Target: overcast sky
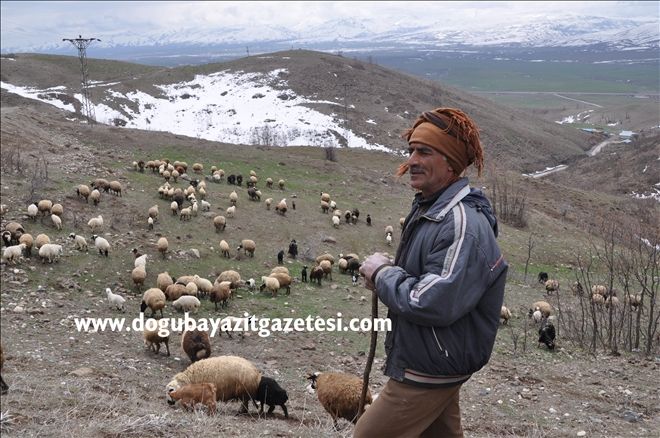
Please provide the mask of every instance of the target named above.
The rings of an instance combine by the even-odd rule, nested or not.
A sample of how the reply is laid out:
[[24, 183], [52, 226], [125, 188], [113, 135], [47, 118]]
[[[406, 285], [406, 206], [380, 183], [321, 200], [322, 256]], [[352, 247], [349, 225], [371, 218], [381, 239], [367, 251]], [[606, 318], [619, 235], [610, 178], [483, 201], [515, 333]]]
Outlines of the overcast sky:
[[557, 2], [421, 2], [333, 2], [329, 1], [315, 2], [227, 2], [86, 2], [82, 1], [62, 2], [1, 1], [1, 44], [4, 49], [37, 46], [60, 41], [64, 37], [74, 37], [79, 34], [101, 38], [126, 32], [135, 34], [141, 29], [148, 33], [187, 29], [205, 29], [227, 26], [249, 26], [257, 31], [260, 25], [279, 25], [295, 30], [317, 25], [332, 19], [343, 18], [372, 21], [383, 27], [372, 30], [380, 31], [395, 25], [447, 23], [447, 27], [464, 29], [484, 27], [501, 23], [514, 24], [542, 16], [552, 17], [568, 14], [647, 20], [660, 20], [660, 1], [616, 2], [579, 1]]

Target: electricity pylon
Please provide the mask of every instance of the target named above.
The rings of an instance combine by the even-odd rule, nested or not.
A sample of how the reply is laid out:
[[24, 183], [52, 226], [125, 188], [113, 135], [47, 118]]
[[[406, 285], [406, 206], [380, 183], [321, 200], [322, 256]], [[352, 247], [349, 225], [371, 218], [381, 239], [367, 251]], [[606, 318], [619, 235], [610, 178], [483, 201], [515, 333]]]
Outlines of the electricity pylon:
[[63, 41], [71, 42], [78, 50], [78, 54], [81, 66], [82, 86], [82, 113], [88, 120], [90, 124], [95, 123], [95, 116], [94, 107], [91, 102], [89, 94], [88, 83], [87, 61], [86, 50], [93, 41], [102, 41], [97, 38], [83, 38], [80, 34], [78, 39], [70, 39], [64, 38]]

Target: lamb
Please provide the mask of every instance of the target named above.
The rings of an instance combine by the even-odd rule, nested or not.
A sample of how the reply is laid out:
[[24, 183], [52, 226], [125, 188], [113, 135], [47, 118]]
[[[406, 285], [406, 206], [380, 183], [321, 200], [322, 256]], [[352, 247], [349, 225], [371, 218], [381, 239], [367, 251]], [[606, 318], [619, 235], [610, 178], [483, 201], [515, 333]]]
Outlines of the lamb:
[[209, 296], [210, 301], [214, 303], [215, 310], [218, 310], [217, 306], [220, 302], [223, 309], [228, 306], [228, 301], [232, 294], [231, 285], [231, 281], [224, 281], [218, 282], [216, 281], [213, 285], [212, 289]]
[[51, 220], [56, 228], [58, 229], [56, 230], [61, 230], [62, 228], [62, 221], [60, 217], [56, 215], [52, 214], [54, 215], [51, 215]]
[[249, 257], [254, 257], [254, 253], [256, 249], [256, 245], [254, 241], [249, 239], [244, 239], [243, 241], [242, 239], [240, 246], [236, 249], [243, 249], [246, 255], [251, 256]]
[[88, 245], [86, 240], [83, 236], [79, 235], [77, 235], [74, 233], [69, 233], [69, 238], [73, 239], [75, 243], [77, 249], [81, 251], [88, 251]]
[[93, 234], [91, 238], [94, 243], [96, 248], [99, 250], [99, 254], [104, 255], [107, 257], [109, 252], [110, 246], [109, 242], [104, 238]]
[[226, 226], [226, 219], [223, 215], [219, 215], [214, 217], [213, 221], [216, 232], [223, 231], [225, 231], [224, 230]]
[[158, 334], [158, 330], [149, 330], [145, 328], [143, 332], [144, 344], [147, 347], [156, 354], [158, 354], [160, 350], [161, 343], [165, 344], [167, 356], [170, 356], [169, 343], [169, 334], [166, 336], [161, 336]]
[[95, 206], [96, 206], [99, 204], [101, 196], [100, 191], [96, 189], [94, 189], [91, 193], [89, 197], [92, 201]]
[[179, 401], [182, 407], [187, 410], [194, 410], [196, 404], [203, 404], [207, 409], [209, 415], [215, 415], [217, 407], [216, 397], [217, 399], [216, 385], [209, 383], [200, 383], [196, 384], [185, 385], [178, 389], [169, 393], [170, 400], [167, 402], [172, 405]]
[[162, 310], [165, 306], [166, 300], [165, 294], [161, 290], [157, 288], [149, 288], [143, 295], [143, 299], [141, 303], [141, 313], [144, 313], [148, 306], [151, 310], [151, 314], [152, 318], [155, 315], [156, 311], [160, 311], [161, 317], [163, 316]]
[[340, 219], [336, 216], [333, 215], [332, 218], [332, 223], [334, 228], [339, 228], [340, 223], [341, 223]]
[[166, 254], [168, 250], [168, 245], [169, 247], [168, 241], [165, 237], [161, 237], [157, 242], [157, 249], [162, 255], [164, 259], [166, 258]]
[[209, 212], [211, 208], [211, 204], [203, 199], [201, 201], [201, 209], [203, 212], [205, 211]]
[[211, 346], [208, 331], [204, 331], [196, 329], [191, 331], [187, 330], [183, 333], [181, 341], [181, 347], [192, 363], [210, 357], [211, 353]]
[[216, 386], [216, 400], [228, 401], [235, 399], [241, 400], [243, 413], [248, 411], [248, 401], [255, 397], [262, 375], [252, 363], [238, 356], [218, 356], [201, 360], [192, 364], [184, 371], [175, 375], [171, 382], [166, 385], [168, 403], [171, 403], [170, 393], [187, 384], [198, 383], [210, 383]]
[[255, 398], [255, 401], [260, 401], [260, 407], [259, 414], [263, 414], [263, 407], [266, 403], [269, 407], [268, 414], [272, 414], [276, 406], [281, 406], [284, 412], [285, 418], [288, 418], [288, 411], [285, 404], [288, 400], [288, 393], [273, 379], [268, 377], [262, 376], [261, 380], [259, 384]]
[[233, 218], [235, 215], [236, 210], [236, 206], [234, 204], [226, 209], [226, 213], [227, 217]]
[[220, 249], [223, 256], [227, 258], [230, 258], [230, 248], [228, 243], [223, 239], [220, 243]]
[[3, 252], [2, 259], [3, 260], [10, 263], [15, 265], [17, 261], [21, 259], [26, 248], [25, 244], [21, 243], [21, 244], [5, 247]]
[[61, 245], [55, 244], [45, 244], [40, 248], [38, 254], [44, 264], [47, 259], [50, 264], [54, 261], [58, 261], [59, 257], [63, 255], [63, 249]]
[[82, 197], [85, 200], [86, 204], [91, 193], [89, 186], [82, 184], [81, 184], [76, 188], [76, 192], [78, 197]]
[[392, 233], [387, 233], [386, 238], [386, 242], [389, 247], [390, 245], [391, 247], [393, 238], [392, 237]]
[[87, 224], [93, 233], [103, 230], [104, 224], [104, 223], [102, 215], [93, 218], [89, 220]]
[[505, 306], [501, 306], [500, 320], [501, 319], [502, 320], [502, 324], [505, 325], [509, 322], [508, 321], [511, 317], [512, 316], [510, 310]]
[[269, 210], [270, 210], [271, 205], [273, 200], [273, 198], [267, 198], [265, 201], [266, 209]]
[[124, 304], [126, 300], [121, 296], [117, 294], [114, 294], [110, 288], [106, 288], [106, 292], [107, 298], [110, 304], [115, 307], [119, 310], [123, 312], [124, 310]]
[[550, 279], [545, 282], [545, 288], [548, 295], [551, 295], [554, 291], [559, 291], [559, 282], [554, 279]]
[[185, 295], [177, 299], [178, 300], [173, 301], [172, 306], [177, 310], [183, 312], [192, 312], [196, 313], [199, 308], [201, 304], [199, 299], [195, 296]]
[[[310, 386], [312, 390], [316, 390], [317, 396], [321, 404], [327, 412], [331, 415], [335, 429], [337, 429], [337, 419], [343, 418], [355, 424], [357, 420], [359, 405], [362, 391], [363, 381], [358, 377], [344, 373], [330, 373], [332, 372], [321, 373], [317, 372], [307, 377], [311, 381]], [[373, 400], [370, 392], [368, 389], [365, 404], [371, 404]]]

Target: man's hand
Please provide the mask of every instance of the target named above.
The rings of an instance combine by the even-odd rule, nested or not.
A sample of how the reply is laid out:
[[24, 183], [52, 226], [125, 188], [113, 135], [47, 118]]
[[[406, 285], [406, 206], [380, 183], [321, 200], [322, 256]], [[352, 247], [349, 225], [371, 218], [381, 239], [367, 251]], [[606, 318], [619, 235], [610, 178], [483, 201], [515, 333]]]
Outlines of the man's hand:
[[383, 265], [392, 265], [392, 261], [383, 253], [374, 253], [363, 261], [361, 266], [359, 270], [360, 274], [365, 277], [365, 286], [371, 290], [375, 290], [375, 286], [372, 281], [372, 277], [375, 272]]

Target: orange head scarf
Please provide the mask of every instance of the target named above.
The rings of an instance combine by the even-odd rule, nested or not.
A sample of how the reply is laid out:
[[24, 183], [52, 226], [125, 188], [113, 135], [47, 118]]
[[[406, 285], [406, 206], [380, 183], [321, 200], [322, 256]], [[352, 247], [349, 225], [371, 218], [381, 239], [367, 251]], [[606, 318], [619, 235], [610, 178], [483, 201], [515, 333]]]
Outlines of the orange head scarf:
[[[415, 122], [402, 136], [410, 143], [420, 143], [428, 146], [443, 154], [456, 175], [460, 175], [469, 165], [474, 164], [480, 177], [483, 169], [483, 150], [479, 138], [478, 128], [472, 119], [460, 110], [451, 108], [437, 108], [430, 112], [424, 112]], [[396, 176], [401, 176], [408, 172], [410, 166], [406, 163], [402, 163], [398, 168]]]

